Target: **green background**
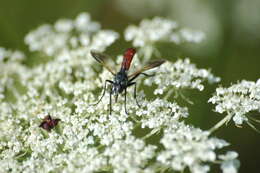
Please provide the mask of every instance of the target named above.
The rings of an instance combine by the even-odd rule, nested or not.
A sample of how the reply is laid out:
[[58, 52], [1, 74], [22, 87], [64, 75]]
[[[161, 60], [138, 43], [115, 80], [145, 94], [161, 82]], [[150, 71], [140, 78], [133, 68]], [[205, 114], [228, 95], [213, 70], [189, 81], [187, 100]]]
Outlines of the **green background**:
[[[216, 0], [208, 1], [198, 0], [190, 4], [189, 1], [180, 4], [169, 0], [159, 1], [161, 4], [154, 5], [155, 0], [148, 1], [136, 0], [129, 4], [130, 0], [73, 0], [47, 0], [43, 1], [31, 0], [0, 0], [0, 47], [4, 47], [12, 49], [19, 49], [26, 52], [28, 57], [30, 56], [29, 52], [23, 41], [24, 36], [30, 31], [40, 25], [46, 23], [54, 23], [57, 19], [64, 18], [74, 18], [81, 12], [89, 12], [93, 20], [100, 22], [103, 28], [115, 30], [121, 34], [120, 39], [113, 46], [108, 49], [108, 52], [115, 55], [120, 53], [131, 44], [124, 41], [122, 33], [125, 27], [130, 24], [138, 24], [142, 18], [150, 18], [154, 16], [160, 16], [170, 18], [177, 21], [180, 25], [202, 30], [207, 28], [213, 38], [204, 41], [200, 46], [191, 44], [182, 45], [182, 46], [160, 44], [158, 46], [164, 58], [174, 60], [188, 56], [199, 68], [211, 68], [213, 73], [222, 78], [221, 85], [228, 86], [232, 83], [243, 79], [255, 81], [259, 78], [260, 70], [260, 4], [257, 0], [247, 1], [247, 5], [240, 0]], [[226, 140], [232, 144], [228, 149], [238, 151], [241, 164], [240, 172], [259, 172], [260, 164], [260, 135], [245, 125], [242, 129], [238, 128], [231, 122], [227, 127], [223, 127], [213, 134]], [[207, 101], [214, 91], [217, 85], [211, 86], [207, 86], [203, 92], [195, 92], [185, 93], [190, 96], [195, 104], [190, 106], [190, 116], [187, 121], [192, 124], [203, 129], [208, 129], [218, 122], [223, 116], [212, 111], [213, 105], [207, 103]], [[255, 116], [260, 116], [258, 112]]]

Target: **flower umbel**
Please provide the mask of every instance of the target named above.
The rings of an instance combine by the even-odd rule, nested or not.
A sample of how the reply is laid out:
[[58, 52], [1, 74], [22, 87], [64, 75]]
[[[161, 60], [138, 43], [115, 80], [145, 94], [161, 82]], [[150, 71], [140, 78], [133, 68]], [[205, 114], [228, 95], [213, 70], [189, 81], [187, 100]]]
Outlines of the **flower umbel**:
[[[113, 76], [98, 66], [90, 54], [90, 50], [97, 50], [103, 52], [119, 38], [119, 33], [109, 30], [103, 30], [98, 22], [92, 21], [89, 14], [81, 13], [74, 20], [68, 19], [60, 19], [52, 25], [46, 24], [27, 34], [25, 41], [31, 51], [38, 60], [30, 66], [26, 65], [27, 58], [23, 53], [0, 48], [0, 68], [5, 70], [0, 70], [0, 166], [3, 172], [22, 172], [27, 173], [36, 172], [90, 172], [120, 172], [145, 173], [171, 171], [183, 172], [188, 169], [192, 172], [208, 172], [213, 164], [220, 164], [220, 168], [225, 172], [237, 172], [239, 165], [236, 152], [229, 152], [225, 155], [221, 155], [218, 150], [228, 145], [224, 140], [212, 137], [210, 131], [205, 131], [182, 122], [191, 115], [187, 107], [183, 107], [172, 99], [165, 99], [167, 95], [179, 89], [195, 89], [201, 91], [206, 87], [202, 82], [206, 80], [210, 83], [219, 82], [220, 78], [214, 76], [209, 70], [199, 69], [187, 59], [174, 62], [168, 62], [156, 69], [156, 76], [145, 80], [144, 84], [137, 88], [138, 93], [137, 97], [141, 105], [140, 109], [135, 103], [134, 88], [129, 88], [127, 95], [127, 103], [128, 115], [124, 110], [124, 101], [120, 96], [117, 103], [113, 103], [113, 112], [108, 114], [110, 99], [108, 93], [97, 106], [93, 106], [104, 80]], [[198, 43], [204, 35], [187, 29], [179, 29], [174, 21], [157, 17], [151, 20], [144, 19], [139, 26], [130, 26], [126, 29], [125, 38], [129, 41], [133, 41], [133, 46], [140, 47], [137, 53], [138, 57], [133, 63], [134, 68], [143, 62], [151, 59], [153, 53], [157, 51], [154, 47], [154, 43], [161, 41], [177, 44], [186, 41], [193, 43]], [[259, 82], [244, 82], [231, 89], [219, 89], [211, 101], [222, 106], [222, 112], [236, 112], [239, 106], [225, 107], [227, 99], [238, 101], [234, 95], [239, 95], [239, 102], [245, 110], [243, 114], [253, 110], [259, 110]], [[144, 94], [157, 94], [156, 99]], [[116, 63], [120, 65], [122, 56], [116, 56], [120, 58]], [[256, 104], [249, 107], [249, 103]], [[155, 87], [152, 91], [149, 86]], [[164, 98], [160, 97], [165, 94]]]
[[193, 42], [197, 43], [203, 40], [204, 36], [203, 32], [199, 32], [193, 31], [189, 29], [180, 29], [178, 28], [178, 24], [174, 21], [166, 19], [160, 17], [156, 17], [150, 20], [144, 20], [141, 22], [139, 26], [129, 26], [125, 31], [125, 39], [128, 41], [133, 41], [133, 45], [137, 47], [141, 47], [156, 43], [157, 42], [172, 42], [178, 44], [184, 42]]
[[156, 95], [160, 95], [165, 94], [166, 98], [170, 97], [175, 92], [175, 96], [182, 95], [181, 91], [185, 89], [196, 89], [200, 91], [204, 90], [204, 84], [203, 86], [202, 82], [207, 81], [210, 83], [216, 83], [220, 81], [220, 78], [213, 75], [209, 70], [203, 69], [198, 69], [195, 64], [190, 63], [189, 59], [180, 60], [182, 59], [178, 60], [174, 63], [170, 62], [167, 62], [160, 67], [156, 72], [156, 75], [152, 78], [154, 79], [146, 79], [143, 84], [150, 86], [154, 84], [157, 86], [153, 93]]
[[237, 83], [232, 85], [228, 88], [220, 87], [216, 89], [216, 93], [209, 100], [210, 103], [216, 104], [215, 109], [215, 111], [222, 114], [222, 113], [226, 113], [227, 115], [226, 121], [222, 121], [224, 122], [228, 122], [232, 117], [234, 122], [237, 126], [240, 126], [245, 122], [250, 125], [250, 126], [256, 130], [257, 130], [251, 122], [259, 122], [259, 120], [257, 120], [256, 116], [249, 115], [249, 113], [255, 111], [259, 113], [260, 111], [260, 80], [255, 81], [257, 82], [243, 80], [243, 81]]
[[127, 41], [132, 41], [133, 46], [140, 48], [139, 53], [144, 56], [144, 61], [149, 60], [153, 54], [160, 58], [160, 53], [155, 44], [161, 42], [179, 44], [187, 42], [192, 43], [197, 43], [201, 42], [204, 38], [204, 33], [199, 31], [192, 31], [191, 29], [183, 28], [179, 28], [178, 24], [174, 21], [167, 19], [159, 17], [155, 17], [149, 21], [148, 19], [142, 20], [138, 26], [131, 25], [127, 27], [124, 33], [125, 39]]
[[215, 151], [217, 149], [221, 149], [229, 144], [223, 140], [212, 137], [209, 137], [210, 132], [206, 131], [202, 131], [201, 129], [195, 128], [191, 126], [186, 125], [183, 123], [175, 123], [175, 125], [164, 129], [164, 135], [161, 140], [161, 142], [166, 150], [161, 151], [156, 159], [161, 163], [166, 165], [175, 171], [183, 171], [187, 166], [191, 172], [208, 172], [210, 169], [209, 163], [217, 161], [217, 157]]

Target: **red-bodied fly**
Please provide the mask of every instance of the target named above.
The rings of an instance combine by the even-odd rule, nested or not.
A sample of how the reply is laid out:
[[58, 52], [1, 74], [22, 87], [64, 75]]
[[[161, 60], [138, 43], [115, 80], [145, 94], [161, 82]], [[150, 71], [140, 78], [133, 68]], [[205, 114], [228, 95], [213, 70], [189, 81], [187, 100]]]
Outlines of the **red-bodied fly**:
[[51, 119], [53, 118], [49, 115], [45, 116], [45, 117], [42, 122], [39, 126], [40, 127], [48, 131], [49, 131], [55, 127], [58, 123], [60, 120], [61, 119]]
[[134, 97], [136, 101], [136, 103], [140, 108], [140, 105], [137, 100], [136, 95], [136, 82], [133, 81], [141, 74], [150, 77], [154, 75], [149, 75], [145, 73], [142, 73], [145, 71], [159, 66], [165, 62], [165, 60], [158, 60], [148, 63], [147, 65], [130, 75], [128, 75], [128, 71], [131, 65], [131, 62], [136, 52], [137, 51], [133, 48], [128, 48], [124, 53], [120, 71], [116, 73], [108, 66], [106, 62], [107, 62], [108, 56], [102, 53], [97, 52], [93, 51], [90, 52], [92, 56], [93, 57], [102, 65], [109, 71], [113, 74], [114, 78], [113, 82], [110, 80], [106, 80], [105, 83], [103, 93], [101, 97], [95, 105], [97, 105], [102, 99], [105, 94], [107, 86], [107, 82], [111, 84], [110, 93], [110, 104], [109, 102], [110, 108], [110, 115], [112, 111], [112, 95], [115, 95], [115, 101], [117, 102], [118, 95], [122, 93], [124, 90], [124, 99], [125, 113], [128, 114], [127, 112], [126, 105], [126, 98], [127, 88], [131, 86], [134, 86]]

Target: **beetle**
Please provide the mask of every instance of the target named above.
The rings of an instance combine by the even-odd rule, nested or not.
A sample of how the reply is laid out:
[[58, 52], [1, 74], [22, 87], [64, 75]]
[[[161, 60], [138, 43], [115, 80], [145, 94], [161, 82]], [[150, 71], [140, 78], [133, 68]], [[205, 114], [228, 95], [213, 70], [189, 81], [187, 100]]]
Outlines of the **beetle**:
[[57, 126], [59, 121], [61, 120], [59, 119], [52, 119], [52, 117], [50, 115], [46, 115], [48, 116], [45, 116], [43, 120], [39, 126], [40, 127], [48, 131], [50, 131], [52, 129], [56, 126]]

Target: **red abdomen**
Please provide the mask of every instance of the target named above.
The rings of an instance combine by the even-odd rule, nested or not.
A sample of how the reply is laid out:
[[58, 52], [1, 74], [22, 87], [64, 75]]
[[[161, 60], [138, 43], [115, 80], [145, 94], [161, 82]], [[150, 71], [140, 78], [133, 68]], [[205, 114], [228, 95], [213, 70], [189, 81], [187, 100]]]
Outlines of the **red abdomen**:
[[129, 48], [125, 51], [123, 59], [123, 61], [121, 66], [121, 70], [125, 70], [127, 71], [130, 67], [132, 59], [136, 52], [137, 51], [133, 48]]

